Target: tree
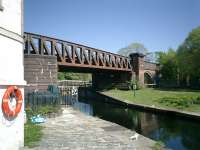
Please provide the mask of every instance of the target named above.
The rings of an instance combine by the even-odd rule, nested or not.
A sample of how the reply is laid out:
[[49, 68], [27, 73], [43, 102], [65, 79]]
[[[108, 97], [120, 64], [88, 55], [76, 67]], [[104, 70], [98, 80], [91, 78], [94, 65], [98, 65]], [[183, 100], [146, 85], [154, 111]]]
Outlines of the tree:
[[91, 81], [92, 79], [91, 74], [85, 73], [80, 73], [66, 72], [58, 72], [58, 79], [61, 80], [76, 80], [87, 81]]
[[197, 85], [200, 86], [200, 27], [193, 29], [192, 32], [190, 32], [188, 36], [185, 40], [182, 45], [180, 45], [177, 51], [177, 55], [178, 65], [179, 67], [182, 80], [186, 80], [188, 86], [189, 86], [189, 82], [192, 82]]
[[158, 53], [160, 52], [148, 52], [144, 58], [145, 61], [155, 63], [159, 63], [158, 60], [159, 56]]
[[128, 47], [121, 48], [118, 52], [118, 54], [125, 56], [127, 56], [127, 57], [132, 53], [141, 53], [145, 55], [147, 54], [147, 50], [144, 46], [143, 44], [139, 43], [133, 43], [127, 46]]
[[178, 68], [176, 58], [176, 51], [170, 48], [167, 52], [157, 52], [157, 53], [159, 57], [158, 56], [158, 61], [160, 65], [160, 71], [161, 77], [160, 81], [162, 85], [169, 86], [175, 86], [177, 85], [178, 75], [177, 77], [178, 73]]

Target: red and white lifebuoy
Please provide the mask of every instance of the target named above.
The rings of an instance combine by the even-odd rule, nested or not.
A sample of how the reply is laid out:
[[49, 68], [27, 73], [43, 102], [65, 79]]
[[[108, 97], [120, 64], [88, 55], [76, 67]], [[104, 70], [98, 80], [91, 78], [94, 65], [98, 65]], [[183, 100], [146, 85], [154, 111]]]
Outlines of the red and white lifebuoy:
[[[3, 96], [2, 104], [2, 108], [4, 113], [7, 117], [16, 117], [19, 113], [21, 109], [23, 101], [22, 95], [20, 89], [16, 86], [9, 86], [5, 92]], [[11, 94], [12, 94], [14, 93], [16, 100], [16, 106], [14, 110], [12, 110], [10, 109], [9, 104]]]

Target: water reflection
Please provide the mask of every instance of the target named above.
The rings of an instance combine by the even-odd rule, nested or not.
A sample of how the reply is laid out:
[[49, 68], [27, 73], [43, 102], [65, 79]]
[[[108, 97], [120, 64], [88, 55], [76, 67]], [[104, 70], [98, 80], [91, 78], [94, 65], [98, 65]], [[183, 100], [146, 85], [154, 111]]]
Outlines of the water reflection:
[[72, 105], [77, 109], [89, 115], [96, 116], [105, 120], [111, 121], [133, 130], [135, 130], [139, 133], [145, 136], [155, 140], [164, 142], [167, 147], [176, 150], [196, 150], [200, 149], [200, 142], [199, 144], [200, 136], [200, 127], [197, 122], [193, 122], [191, 121], [178, 118], [172, 116], [160, 115], [156, 115], [152, 113], [139, 111], [138, 110], [130, 109], [117, 105], [105, 103], [94, 101], [86, 101], [82, 100], [80, 101], [76, 100]]

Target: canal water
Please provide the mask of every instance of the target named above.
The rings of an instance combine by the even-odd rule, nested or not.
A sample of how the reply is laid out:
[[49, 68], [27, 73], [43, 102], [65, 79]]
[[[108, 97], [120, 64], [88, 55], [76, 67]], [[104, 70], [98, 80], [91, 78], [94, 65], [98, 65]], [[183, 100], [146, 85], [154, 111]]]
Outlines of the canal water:
[[73, 100], [67, 103], [70, 104], [76, 109], [88, 115], [94, 116], [109, 121], [113, 122], [130, 129], [136, 131], [141, 134], [154, 140], [163, 142], [167, 148], [175, 150], [200, 150], [200, 122], [194, 121], [173, 116], [169, 116], [161, 114], [157, 114], [141, 111], [136, 110], [133, 108], [128, 108], [115, 104], [107, 103], [99, 101], [95, 99], [86, 100], [82, 99], [80, 100]]

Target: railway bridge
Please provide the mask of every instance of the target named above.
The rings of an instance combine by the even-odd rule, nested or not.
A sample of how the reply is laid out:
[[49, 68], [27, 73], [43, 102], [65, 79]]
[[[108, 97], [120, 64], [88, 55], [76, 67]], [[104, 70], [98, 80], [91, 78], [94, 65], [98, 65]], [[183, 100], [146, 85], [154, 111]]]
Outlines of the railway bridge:
[[[66, 71], [82, 73], [91, 73], [93, 86], [97, 88], [105, 87], [108, 85], [116, 83], [123, 83], [131, 80], [133, 74], [135, 74], [139, 81], [144, 84], [145, 65], [144, 56], [138, 54], [130, 55], [130, 58], [119, 55], [94, 48], [79, 44], [58, 39], [54, 38], [31, 33], [24, 33], [24, 73], [25, 78], [30, 88], [28, 89], [46, 89], [49, 84], [57, 84], [57, 74], [59, 70], [59, 72]], [[156, 71], [156, 67], [147, 74], [153, 79]]]

